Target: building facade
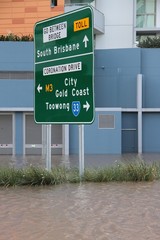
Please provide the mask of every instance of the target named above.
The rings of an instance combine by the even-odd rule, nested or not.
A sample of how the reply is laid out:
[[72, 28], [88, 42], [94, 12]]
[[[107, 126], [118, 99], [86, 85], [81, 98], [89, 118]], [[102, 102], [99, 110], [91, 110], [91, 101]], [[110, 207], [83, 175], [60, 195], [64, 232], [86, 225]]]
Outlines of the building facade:
[[[160, 53], [160, 49], [149, 49], [131, 48], [129, 49], [125, 49], [95, 50], [95, 99], [96, 109], [95, 120], [92, 125], [85, 126], [85, 152], [89, 154], [94, 153], [104, 154], [107, 153], [111, 154], [115, 153], [119, 154], [124, 153], [133, 153], [160, 152], [160, 98], [159, 94], [160, 80], [160, 71], [159, 67]], [[77, 128], [76, 126], [71, 126], [70, 131], [70, 139], [72, 139], [70, 146], [70, 152], [76, 153], [78, 149], [77, 148], [76, 136]]]
[[34, 24], [38, 21], [58, 15], [64, 12], [64, 0], [60, 0], [56, 1], [52, 0], [20, 0], [1, 0], [0, 5], [0, 23], [1, 25], [0, 34], [6, 35], [12, 33], [20, 36], [25, 35], [33, 34], [33, 32]]
[[[102, 31], [98, 33], [100, 34], [95, 34], [95, 49], [108, 49], [127, 48], [131, 48], [136, 47], [137, 41], [141, 40], [147, 36], [156, 36], [160, 34], [160, 0], [108, 0], [83, 1], [83, 0], [69, 0], [65, 2], [65, 11], [76, 8], [76, 4], [84, 4], [84, 2], [89, 2], [97, 11], [95, 15], [98, 18], [99, 15], [99, 20], [98, 25], [100, 26]], [[104, 22], [101, 18], [101, 12], [104, 16]]]
[[99, 0], [37, 0], [1, 0], [0, 5], [0, 21], [1, 25], [0, 34], [8, 34], [13, 33], [21, 36], [22, 35], [33, 34], [34, 24], [38, 21], [58, 15], [65, 12], [70, 11], [88, 4], [92, 5], [94, 10], [95, 45], [96, 49], [130, 48], [135, 47], [138, 41], [148, 36], [156, 36], [160, 34], [160, 0]]
[[[41, 0], [37, 1], [23, 0], [9, 0], [0, 2], [0, 18], [1, 26], [0, 33], [5, 35], [11, 33], [17, 34], [21, 33], [24, 35], [33, 34], [34, 25], [37, 21], [54, 16], [67, 11], [73, 10], [87, 4], [92, 4], [94, 15], [95, 71], [94, 83], [95, 87], [95, 120], [93, 124], [85, 126], [85, 153], [92, 154], [119, 154], [127, 152], [160, 152], [160, 100], [158, 90], [160, 86], [159, 78], [160, 78], [159, 64], [160, 60], [160, 49], [140, 49], [136, 47], [136, 42], [148, 36], [154, 36], [159, 35], [160, 27], [160, 0], [97, 0], [93, 1], [81, 0], [68, 0], [64, 1], [60, 0]], [[1, 57], [0, 64], [0, 154], [41, 154], [43, 150], [42, 146], [45, 133], [45, 126], [35, 124], [34, 119], [34, 46], [33, 42], [0, 42]], [[75, 125], [52, 125], [52, 154], [73, 154], [78, 153], [78, 127]]]

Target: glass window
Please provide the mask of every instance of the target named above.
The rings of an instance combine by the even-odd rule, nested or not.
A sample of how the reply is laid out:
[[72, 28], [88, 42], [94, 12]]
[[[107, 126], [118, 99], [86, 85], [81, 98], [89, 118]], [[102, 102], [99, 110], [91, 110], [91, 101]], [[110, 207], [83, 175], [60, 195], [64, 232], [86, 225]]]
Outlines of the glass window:
[[51, 0], [51, 7], [57, 6], [57, 0]]
[[150, 27], [154, 27], [155, 26], [156, 12], [156, 0], [137, 0], [137, 7], [136, 11], [137, 15], [136, 18], [136, 26], [140, 28]]

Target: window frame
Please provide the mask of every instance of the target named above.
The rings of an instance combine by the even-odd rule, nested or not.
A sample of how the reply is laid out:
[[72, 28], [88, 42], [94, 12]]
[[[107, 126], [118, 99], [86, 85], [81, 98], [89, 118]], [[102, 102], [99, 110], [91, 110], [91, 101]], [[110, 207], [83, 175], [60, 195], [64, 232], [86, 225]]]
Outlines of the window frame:
[[[144, 9], [145, 7], [144, 13], [137, 13], [137, 10], [138, 0], [136, 2], [136, 27], [139, 28], [148, 28], [155, 27], [156, 25], [156, 13], [157, 3], [156, 5], [157, 1], [155, 0], [154, 1], [154, 13], [152, 12], [147, 12], [146, 10], [147, 0], [144, 0]], [[154, 22], [153, 26], [149, 27], [151, 26], [147, 26], [147, 20], [148, 16], [154, 16]], [[143, 22], [143, 26], [138, 26], [137, 19], [138, 17], [142, 17], [144, 18]]]
[[56, 7], [58, 4], [58, 0], [51, 0], [50, 3], [51, 7]]

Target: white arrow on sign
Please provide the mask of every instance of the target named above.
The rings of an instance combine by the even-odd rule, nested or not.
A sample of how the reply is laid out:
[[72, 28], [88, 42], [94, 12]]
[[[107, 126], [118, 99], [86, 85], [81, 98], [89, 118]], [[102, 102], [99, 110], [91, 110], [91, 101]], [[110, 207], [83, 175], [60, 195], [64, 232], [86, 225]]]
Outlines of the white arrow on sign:
[[86, 100], [86, 104], [82, 105], [84, 106], [82, 107], [86, 109], [86, 112], [89, 110], [90, 106], [90, 105]]
[[87, 43], [89, 40], [87, 36], [85, 34], [83, 41], [85, 45], [85, 48], [87, 48]]
[[41, 85], [40, 87], [40, 83], [37, 88], [38, 92], [41, 93], [39, 92], [43, 89]]

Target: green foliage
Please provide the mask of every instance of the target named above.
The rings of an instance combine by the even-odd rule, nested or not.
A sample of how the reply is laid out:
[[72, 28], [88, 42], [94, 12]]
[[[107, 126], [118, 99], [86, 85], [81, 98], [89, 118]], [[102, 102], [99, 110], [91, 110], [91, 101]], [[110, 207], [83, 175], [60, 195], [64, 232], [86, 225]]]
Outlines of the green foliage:
[[33, 41], [33, 36], [31, 35], [25, 35], [19, 36], [12, 33], [11, 33], [7, 35], [0, 35], [0, 41]]
[[126, 181], [132, 181], [136, 182], [139, 181], [152, 181], [159, 178], [160, 167], [159, 166], [155, 164], [151, 165], [148, 165], [143, 162], [137, 162], [139, 163], [121, 164], [117, 164], [116, 166], [112, 166], [103, 168], [95, 169], [89, 169], [85, 171], [85, 173], [84, 177], [85, 181], [96, 182], [104, 182], [119, 181], [117, 182]]
[[147, 37], [146, 39], [139, 42], [138, 47], [143, 48], [160, 48], [160, 37], [156, 37], [152, 38], [153, 37]]
[[68, 170], [67, 177], [67, 182], [72, 183], [78, 183], [82, 180], [83, 181], [84, 180], [82, 176], [82, 179], [79, 175], [79, 169], [75, 168]]
[[0, 168], [0, 186], [22, 186], [26, 185], [30, 186], [47, 185], [55, 185], [65, 183], [69, 183], [92, 182], [111, 182], [116, 181], [120, 182], [125, 181], [131, 181], [135, 182], [144, 181], [151, 181], [160, 179], [160, 165], [154, 163], [152, 164], [147, 164], [144, 162], [131, 162], [133, 163], [118, 164], [101, 168], [85, 169], [84, 175], [80, 178], [78, 169], [70, 169], [63, 167], [56, 167], [49, 171], [45, 169], [31, 166], [27, 168], [23, 169], [7, 168]]

